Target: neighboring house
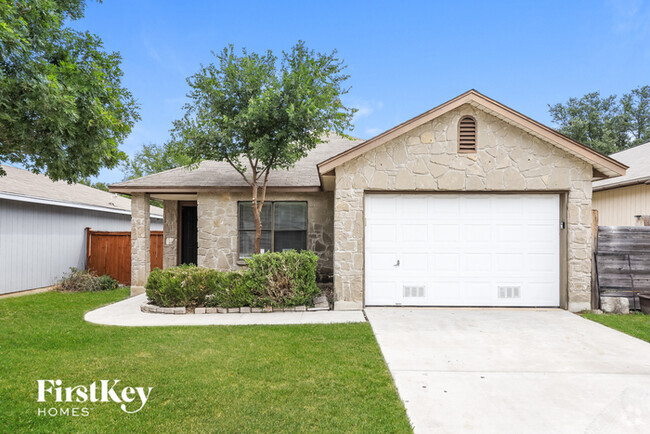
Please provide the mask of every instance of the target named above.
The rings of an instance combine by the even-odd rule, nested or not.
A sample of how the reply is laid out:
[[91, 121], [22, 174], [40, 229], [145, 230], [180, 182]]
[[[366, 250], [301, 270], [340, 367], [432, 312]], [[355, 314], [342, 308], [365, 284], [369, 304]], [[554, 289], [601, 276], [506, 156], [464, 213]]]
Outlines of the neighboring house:
[[[264, 216], [263, 248], [267, 250], [312, 249], [320, 256], [320, 275], [334, 275], [335, 309], [359, 309], [366, 305], [477, 306], [558, 306], [575, 311], [590, 308], [592, 179], [624, 176], [626, 166], [594, 151], [473, 90], [366, 141], [331, 137], [290, 170], [271, 173]], [[252, 253], [253, 227], [249, 188], [235, 171], [224, 163], [208, 161], [195, 170], [180, 168], [113, 185], [111, 191], [131, 194], [134, 208], [132, 223], [140, 238], [132, 243], [132, 294], [142, 293], [149, 269], [147, 202], [152, 197], [164, 200], [164, 267], [195, 261], [201, 266], [225, 270], [240, 268], [242, 259]]]
[[[86, 227], [101, 231], [130, 231], [131, 201], [127, 198], [79, 184], [68, 184], [64, 181], [54, 182], [45, 176], [35, 174], [26, 170], [3, 165], [7, 175], [0, 178], [0, 294], [40, 288], [52, 285], [72, 267], [84, 269], [86, 256]], [[162, 210], [153, 207], [151, 223], [155, 229], [162, 229]]]
[[[601, 180], [593, 183], [593, 206], [598, 212], [598, 225], [603, 226], [637, 226], [637, 217], [650, 216], [650, 142], [611, 155], [609, 156], [629, 166], [626, 175], [617, 178]], [[639, 224], [643, 225], [641, 218]]]

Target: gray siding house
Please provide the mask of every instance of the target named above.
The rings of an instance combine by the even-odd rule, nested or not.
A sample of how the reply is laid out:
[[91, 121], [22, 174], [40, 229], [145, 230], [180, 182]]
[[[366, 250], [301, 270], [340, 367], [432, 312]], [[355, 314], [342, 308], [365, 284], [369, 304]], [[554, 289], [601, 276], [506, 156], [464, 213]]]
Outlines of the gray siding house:
[[[72, 267], [85, 268], [86, 239], [85, 228], [101, 231], [131, 231], [130, 199], [82, 185], [63, 182], [54, 182], [45, 176], [34, 174], [25, 170], [3, 165], [8, 175], [0, 178], [0, 295], [50, 286]], [[151, 228], [162, 230], [162, 212], [157, 208], [151, 208]]]

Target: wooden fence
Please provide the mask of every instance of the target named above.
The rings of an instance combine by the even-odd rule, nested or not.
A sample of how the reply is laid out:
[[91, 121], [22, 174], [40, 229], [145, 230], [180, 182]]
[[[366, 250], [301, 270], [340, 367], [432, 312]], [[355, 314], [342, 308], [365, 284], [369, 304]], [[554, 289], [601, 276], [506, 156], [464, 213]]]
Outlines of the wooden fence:
[[[86, 261], [86, 269], [95, 271], [99, 275], [107, 274], [122, 284], [129, 285], [131, 281], [131, 232], [113, 232], [93, 231], [87, 228]], [[151, 231], [150, 236], [150, 247], [151, 269], [158, 268], [162, 268], [163, 242], [163, 231]]]
[[600, 295], [626, 297], [630, 300], [630, 307], [639, 309], [637, 293], [650, 293], [650, 227], [628, 227], [600, 226], [598, 230], [597, 249], [595, 256], [596, 262], [597, 284]]

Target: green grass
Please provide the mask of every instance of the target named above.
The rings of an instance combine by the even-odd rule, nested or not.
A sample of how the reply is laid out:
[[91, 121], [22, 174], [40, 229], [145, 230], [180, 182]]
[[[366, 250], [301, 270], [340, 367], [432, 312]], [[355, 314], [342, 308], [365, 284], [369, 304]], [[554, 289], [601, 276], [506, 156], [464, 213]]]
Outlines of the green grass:
[[[368, 323], [354, 324], [282, 326], [228, 326], [130, 328], [92, 325], [83, 320], [84, 312], [125, 297], [127, 289], [99, 293], [47, 293], [0, 300], [0, 430], [7, 432], [31, 431], [138, 432], [212, 431], [217, 432], [411, 432], [408, 419]], [[125, 414], [116, 403], [73, 403], [37, 402], [37, 379], [61, 379], [64, 386], [88, 385], [94, 381], [119, 379], [118, 391], [127, 386], [153, 387], [147, 405], [137, 414]], [[38, 408], [92, 408], [88, 417], [58, 416], [37, 416]]]
[[646, 341], [650, 343], [650, 315], [645, 315], [638, 312], [637, 312], [626, 315], [604, 314], [583, 313], [583, 317], [602, 324], [630, 335]]

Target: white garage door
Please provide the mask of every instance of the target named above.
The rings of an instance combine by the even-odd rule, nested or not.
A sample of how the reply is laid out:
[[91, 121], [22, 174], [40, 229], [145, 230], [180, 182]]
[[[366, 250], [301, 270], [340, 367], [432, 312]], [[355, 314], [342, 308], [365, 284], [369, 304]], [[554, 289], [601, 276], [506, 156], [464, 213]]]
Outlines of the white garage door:
[[368, 194], [365, 205], [365, 305], [496, 306], [559, 306], [559, 195], [545, 194]]

